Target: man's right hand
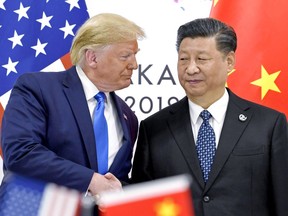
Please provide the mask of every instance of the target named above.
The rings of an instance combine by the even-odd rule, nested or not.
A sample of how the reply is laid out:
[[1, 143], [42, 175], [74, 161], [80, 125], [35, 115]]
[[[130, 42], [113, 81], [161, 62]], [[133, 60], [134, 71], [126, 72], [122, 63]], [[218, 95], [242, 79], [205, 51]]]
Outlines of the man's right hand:
[[99, 194], [105, 191], [117, 191], [122, 190], [122, 186], [120, 181], [111, 173], [108, 173], [104, 175], [102, 175], [98, 173], [94, 173], [89, 186], [89, 191], [92, 195], [97, 197]]

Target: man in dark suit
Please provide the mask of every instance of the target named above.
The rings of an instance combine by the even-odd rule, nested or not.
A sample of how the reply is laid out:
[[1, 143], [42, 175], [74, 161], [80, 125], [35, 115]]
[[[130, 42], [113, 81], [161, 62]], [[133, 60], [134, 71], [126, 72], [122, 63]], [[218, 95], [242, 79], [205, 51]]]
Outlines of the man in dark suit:
[[[186, 93], [186, 97], [174, 104], [143, 120], [140, 125], [138, 140], [132, 171], [132, 181], [141, 182], [187, 173], [193, 177], [192, 189], [195, 216], [288, 216], [288, 203], [287, 199], [288, 189], [288, 134], [287, 121], [285, 115], [279, 112], [243, 99], [235, 95], [232, 91], [225, 87], [228, 73], [234, 68], [237, 42], [236, 34], [232, 28], [217, 20], [211, 18], [195, 19], [183, 25], [178, 30], [177, 44], [178, 58], [178, 75], [180, 83]], [[205, 123], [199, 115], [204, 109], [206, 114], [209, 112], [210, 119]], [[202, 129], [202, 123], [209, 133], [206, 138], [200, 137], [205, 133]], [[206, 146], [201, 151], [204, 142]], [[214, 147], [208, 147], [212, 142]], [[211, 156], [204, 156], [208, 152]]]
[[[4, 184], [6, 174], [12, 172], [65, 186], [96, 195], [106, 190], [119, 190], [124, 182], [128, 180], [128, 174], [131, 168], [132, 151], [138, 132], [138, 121], [136, 116], [121, 98], [116, 95], [114, 91], [128, 87], [131, 82], [132, 71], [138, 67], [136, 55], [139, 50], [137, 40], [146, 36], [143, 30], [134, 23], [121, 16], [115, 14], [103, 13], [90, 18], [79, 29], [74, 39], [71, 50], [71, 59], [74, 66], [67, 71], [46, 73], [28, 73], [21, 76], [17, 81], [13, 89], [3, 117], [2, 130], [2, 145], [4, 165]], [[98, 173], [97, 153], [92, 121], [97, 102], [94, 96], [99, 92], [104, 92], [106, 97], [105, 106], [105, 113], [108, 129], [108, 170], [103, 173]]]

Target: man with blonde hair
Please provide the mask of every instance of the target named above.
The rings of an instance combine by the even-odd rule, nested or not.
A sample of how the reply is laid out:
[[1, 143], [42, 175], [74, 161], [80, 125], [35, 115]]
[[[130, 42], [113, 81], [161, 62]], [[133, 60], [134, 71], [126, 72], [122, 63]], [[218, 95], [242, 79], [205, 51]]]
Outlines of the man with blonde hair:
[[[132, 73], [138, 66], [135, 55], [139, 52], [138, 43], [139, 39], [145, 38], [145, 33], [138, 25], [123, 17], [115, 14], [103, 13], [90, 18], [80, 27], [73, 41], [71, 49], [71, 58], [74, 66], [63, 72], [31, 73], [23, 74], [17, 81], [13, 89], [3, 117], [2, 134], [2, 145], [4, 160], [4, 173], [3, 186], [7, 173], [12, 172], [76, 189], [84, 193], [89, 191], [93, 196], [106, 190], [116, 190], [121, 189], [122, 183], [128, 180], [128, 174], [131, 168], [132, 150], [137, 136], [138, 126], [137, 117], [127, 105], [114, 91], [128, 87], [131, 82]], [[106, 154], [97, 154], [100, 152], [97, 132], [98, 123], [93, 120], [97, 112], [95, 108], [98, 104], [95, 98], [98, 92], [105, 96], [104, 100], [105, 107], [104, 111], [108, 132], [106, 139]], [[99, 165], [105, 160], [104, 168]]]

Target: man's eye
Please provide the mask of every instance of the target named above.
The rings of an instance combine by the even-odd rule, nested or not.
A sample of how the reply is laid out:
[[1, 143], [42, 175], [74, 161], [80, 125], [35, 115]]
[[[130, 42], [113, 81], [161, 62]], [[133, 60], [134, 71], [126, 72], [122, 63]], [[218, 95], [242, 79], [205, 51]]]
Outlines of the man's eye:
[[121, 58], [128, 58], [132, 55], [130, 54], [126, 54], [128, 55], [122, 55]]

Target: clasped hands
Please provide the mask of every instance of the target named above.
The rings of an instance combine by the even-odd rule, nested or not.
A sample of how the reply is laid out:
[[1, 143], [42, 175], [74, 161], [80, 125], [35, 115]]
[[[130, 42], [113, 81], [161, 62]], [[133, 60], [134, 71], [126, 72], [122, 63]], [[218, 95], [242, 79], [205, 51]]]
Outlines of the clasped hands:
[[100, 194], [106, 191], [121, 191], [122, 189], [122, 185], [120, 181], [111, 173], [107, 173], [104, 175], [102, 175], [98, 173], [94, 173], [91, 181], [89, 186], [89, 190], [90, 194], [94, 197], [96, 204], [99, 205], [101, 204], [101, 199]]

